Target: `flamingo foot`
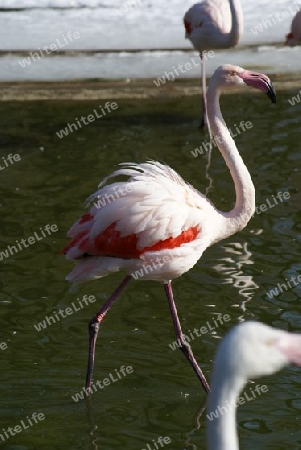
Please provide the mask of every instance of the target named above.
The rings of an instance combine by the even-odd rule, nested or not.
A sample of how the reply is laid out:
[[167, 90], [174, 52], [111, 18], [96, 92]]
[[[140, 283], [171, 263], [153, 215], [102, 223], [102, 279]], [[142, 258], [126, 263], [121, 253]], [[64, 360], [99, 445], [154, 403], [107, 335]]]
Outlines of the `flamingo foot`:
[[88, 327], [89, 331], [89, 351], [88, 366], [87, 370], [86, 379], [85, 392], [87, 397], [90, 395], [91, 391], [91, 387], [93, 374], [95, 355], [95, 351], [96, 341], [97, 339], [100, 326], [100, 322], [97, 321], [97, 319], [93, 318], [90, 322]]
[[95, 355], [95, 351], [96, 343], [100, 326], [104, 318], [112, 305], [117, 299], [122, 291], [128, 283], [132, 278], [130, 275], [127, 275], [111, 296], [103, 306], [96, 314], [92, 319], [89, 324], [89, 351], [88, 364], [86, 378], [85, 393], [88, 398], [91, 392], [91, 387], [94, 367]]

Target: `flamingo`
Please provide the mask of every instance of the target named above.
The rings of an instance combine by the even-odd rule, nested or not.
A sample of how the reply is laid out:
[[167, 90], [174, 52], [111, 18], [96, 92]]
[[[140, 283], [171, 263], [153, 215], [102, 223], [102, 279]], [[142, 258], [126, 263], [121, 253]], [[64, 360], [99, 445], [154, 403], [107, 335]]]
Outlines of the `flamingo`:
[[[289, 364], [301, 365], [301, 335], [287, 332], [270, 327], [258, 322], [248, 321], [242, 323], [231, 329], [221, 342], [215, 356], [211, 387], [211, 391], [209, 395], [207, 411], [207, 450], [239, 450], [238, 438], [236, 428], [236, 408], [239, 395], [245, 385], [247, 380], [273, 374]], [[218, 413], [218, 417], [213, 418], [212, 412]], [[254, 393], [260, 395], [257, 388]]]
[[196, 50], [200, 52], [202, 76], [202, 102], [203, 108], [200, 129], [208, 126], [207, 104], [206, 93], [206, 78], [205, 69], [206, 51], [210, 50], [234, 47], [238, 42], [243, 32], [243, 15], [240, 0], [203, 0], [202, 2], [194, 4], [185, 14], [184, 19], [184, 24], [186, 32], [186, 36], [191, 42]]
[[[214, 136], [219, 138], [217, 144], [229, 168], [235, 184], [236, 200], [234, 208], [228, 212], [219, 211], [204, 195], [187, 183], [169, 166], [153, 161], [140, 164], [130, 163], [122, 163], [120, 169], [115, 171], [102, 181], [97, 191], [88, 198], [86, 206], [91, 208], [68, 230], [68, 235], [72, 240], [63, 251], [67, 258], [79, 262], [66, 278], [72, 282], [81, 282], [102, 277], [114, 272], [125, 271], [127, 275], [115, 291], [89, 323], [89, 355], [86, 382], [86, 395], [90, 394], [95, 354], [95, 347], [100, 325], [111, 306], [131, 279], [137, 278], [162, 282], [168, 301], [177, 340], [180, 344], [180, 348], [196, 373], [207, 393], [209, 386], [195, 359], [190, 346], [185, 342], [172, 292], [171, 281], [186, 272], [196, 264], [205, 249], [212, 244], [231, 235], [244, 228], [255, 211], [255, 190], [249, 173], [224, 122], [219, 105], [219, 98], [222, 90], [234, 88], [238, 86], [251, 86], [267, 94], [272, 102], [276, 101], [275, 92], [267, 75], [249, 71], [237, 66], [225, 65], [217, 69], [211, 79], [208, 91], [209, 106], [208, 111], [209, 123]], [[126, 180], [108, 183], [111, 178], [126, 176]]]
[[285, 45], [292, 46], [301, 45], [301, 10], [299, 11], [298, 11], [294, 18], [293, 18], [291, 26], [291, 31], [290, 33], [286, 35], [286, 38]]

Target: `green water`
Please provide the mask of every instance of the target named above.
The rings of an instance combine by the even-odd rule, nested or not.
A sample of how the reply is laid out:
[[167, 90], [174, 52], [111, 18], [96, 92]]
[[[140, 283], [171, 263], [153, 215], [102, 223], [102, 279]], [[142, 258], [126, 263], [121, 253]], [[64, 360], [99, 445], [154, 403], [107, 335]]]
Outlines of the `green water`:
[[[175, 338], [162, 286], [155, 282], [132, 282], [104, 321], [97, 344], [95, 379], [102, 380], [123, 365], [132, 366], [134, 372], [91, 395], [91, 409], [82, 401], [76, 403], [71, 397], [84, 386], [87, 354], [87, 323], [122, 278], [121, 273], [73, 288], [64, 279], [73, 265], [58, 254], [67, 241], [65, 237], [68, 227], [83, 213], [83, 202], [103, 178], [124, 161], [143, 161], [151, 158], [168, 163], [188, 181], [204, 192], [208, 183], [205, 178], [206, 156], [193, 157], [190, 151], [202, 144], [203, 136], [197, 128], [200, 96], [175, 99], [119, 101], [117, 110], [60, 140], [55, 133], [68, 123], [91, 113], [101, 102], [60, 102], [0, 103], [2, 156], [19, 153], [21, 160], [0, 171], [1, 183], [1, 232], [0, 251], [37, 233], [48, 224], [57, 224], [58, 231], [0, 261], [1, 273], [0, 343], [5, 342], [8, 348], [0, 350], [1, 382], [0, 431], [18, 425], [33, 413], [43, 413], [46, 418], [4, 441], [0, 438], [0, 447], [6, 450], [45, 449], [105, 449], [141, 450], [160, 436], [168, 436], [172, 442], [164, 447], [168, 449], [205, 449], [205, 413], [198, 417], [206, 398], [195, 375], [181, 353], [170, 349], [169, 345]], [[174, 292], [183, 328], [185, 332], [212, 322], [218, 313], [229, 314], [232, 320], [191, 343], [195, 356], [209, 379], [212, 366], [212, 359], [219, 340], [230, 327], [242, 320], [251, 318], [292, 331], [301, 331], [300, 284], [269, 300], [267, 292], [286, 279], [300, 274], [300, 186], [301, 104], [293, 107], [287, 101], [295, 92], [278, 92], [278, 104], [272, 105], [264, 95], [235, 95], [222, 97], [222, 109], [229, 127], [242, 121], [251, 121], [254, 127], [234, 138], [256, 185], [256, 205], [264, 204], [280, 191], [288, 191], [291, 198], [253, 217], [246, 229], [207, 250], [197, 265], [174, 283]], [[257, 381], [268, 386], [268, 392], [239, 408], [238, 418], [241, 447], [246, 449], [263, 448], [276, 450], [301, 448], [301, 370], [291, 367], [272, 377]], [[210, 170], [213, 183], [209, 196], [220, 209], [231, 209], [234, 198], [233, 183], [219, 152], [214, 150]], [[38, 332], [34, 325], [56, 312], [78, 302], [85, 295], [94, 295], [98, 300]]]

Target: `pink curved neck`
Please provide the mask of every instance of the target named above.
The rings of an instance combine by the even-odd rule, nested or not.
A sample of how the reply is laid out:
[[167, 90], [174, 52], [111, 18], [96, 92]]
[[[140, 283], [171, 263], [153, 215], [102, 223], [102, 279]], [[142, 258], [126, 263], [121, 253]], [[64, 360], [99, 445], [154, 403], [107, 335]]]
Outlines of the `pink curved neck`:
[[219, 102], [222, 86], [218, 78], [213, 76], [210, 81], [207, 94], [208, 116], [211, 132], [224, 159], [229, 169], [235, 185], [236, 199], [234, 208], [229, 212], [220, 212], [224, 217], [226, 222], [220, 237], [224, 238], [245, 227], [251, 217], [255, 211], [255, 189], [250, 175], [236, 147], [235, 142], [231, 136], [221, 113]]
[[235, 46], [238, 42], [240, 38], [243, 33], [243, 14], [241, 5], [240, 0], [229, 0], [230, 7], [232, 20], [232, 25], [229, 37], [230, 42], [230, 46]]
[[215, 36], [215, 46], [212, 48], [227, 48], [235, 46], [238, 42], [243, 33], [243, 14], [240, 2], [240, 0], [229, 0], [229, 4], [230, 8], [232, 24], [230, 32], [225, 32], [221, 29], [221, 33]]

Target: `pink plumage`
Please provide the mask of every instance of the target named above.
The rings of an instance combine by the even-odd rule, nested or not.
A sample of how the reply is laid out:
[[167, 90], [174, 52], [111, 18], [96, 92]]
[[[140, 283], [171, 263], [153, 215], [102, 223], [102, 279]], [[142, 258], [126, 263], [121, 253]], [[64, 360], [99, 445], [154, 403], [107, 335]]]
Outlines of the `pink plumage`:
[[292, 46], [294, 46], [301, 45], [301, 10], [299, 11], [298, 11], [294, 18], [293, 18], [291, 26], [291, 31], [286, 37], [285, 45]]
[[[276, 101], [275, 93], [270, 81], [265, 75], [245, 70], [237, 66], [225, 65], [218, 68], [211, 80], [208, 91], [208, 115], [211, 129], [229, 169], [235, 184], [236, 200], [233, 210], [226, 212], [220, 211], [203, 195], [168, 166], [154, 161], [149, 161], [142, 164], [126, 163], [102, 181], [97, 191], [88, 198], [87, 203], [89, 210], [70, 228], [68, 235], [72, 240], [63, 251], [68, 259], [75, 260], [78, 264], [67, 277], [69, 281], [80, 282], [102, 277], [114, 272], [123, 271], [128, 275], [89, 323], [89, 357], [86, 381], [86, 394], [90, 395], [95, 353], [95, 348], [99, 327], [111, 306], [131, 279], [138, 277], [163, 282], [179, 347], [193, 368], [207, 393], [209, 386], [188, 345], [182, 332], [171, 287], [171, 281], [186, 272], [194, 266], [206, 248], [216, 242], [231, 235], [245, 227], [255, 210], [255, 190], [249, 173], [241, 158], [220, 111], [219, 102], [220, 91], [224, 88], [230, 89], [237, 86], [251, 86], [267, 94], [272, 101]], [[119, 177], [123, 177], [123, 181], [118, 181]]]
[[240, 0], [205, 0], [195, 4], [186, 12], [183, 19], [186, 32], [186, 36], [191, 42], [196, 50], [200, 52], [202, 73], [202, 94], [203, 112], [200, 127], [208, 126], [206, 94], [206, 76], [205, 71], [206, 51], [211, 50], [229, 48], [235, 46], [238, 42], [243, 32], [243, 15]]
[[[118, 270], [123, 270], [133, 272], [142, 268], [156, 259], [166, 257], [164, 267], [159, 265], [149, 273], [144, 273], [140, 278], [165, 281], [179, 276], [191, 268], [197, 261], [206, 247], [210, 245], [214, 222], [218, 224], [220, 216], [218, 212], [209, 200], [184, 181], [179, 175], [168, 166], [150, 161], [143, 164], [123, 164], [123, 168], [114, 172], [102, 182], [99, 189], [86, 201], [90, 211], [84, 215], [69, 229], [68, 236], [73, 240], [63, 251], [67, 259], [77, 260], [79, 263], [67, 277], [68, 281], [79, 282], [101, 277]], [[123, 175], [127, 180], [107, 184], [108, 180]]]
[[[230, 35], [232, 24], [231, 12], [228, 0], [203, 0], [205, 1], [193, 5], [185, 14], [184, 19], [184, 23], [186, 32], [186, 36], [192, 43], [195, 49], [201, 52], [205, 50], [224, 48], [234, 45], [238, 42], [230, 42]], [[240, 35], [242, 30], [238, 29]], [[235, 40], [238, 41], [238, 36]]]

